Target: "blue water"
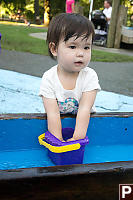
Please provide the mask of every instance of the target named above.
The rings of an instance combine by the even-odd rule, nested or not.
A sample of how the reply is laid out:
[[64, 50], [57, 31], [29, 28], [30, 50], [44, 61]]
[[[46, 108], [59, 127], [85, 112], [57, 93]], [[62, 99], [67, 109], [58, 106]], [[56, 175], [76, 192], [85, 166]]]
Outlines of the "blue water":
[[[14, 120], [0, 120], [0, 170], [13, 169], [21, 168], [42, 167], [54, 166], [47, 154], [48, 153], [46, 148], [39, 145], [38, 140], [38, 136], [47, 130], [46, 120], [32, 119], [33, 120], [19, 119]], [[124, 161], [128, 161], [133, 160], [133, 131], [132, 127], [133, 121], [133, 117], [128, 117], [124, 118], [120, 117], [104, 117], [100, 118], [91, 118], [89, 127], [87, 132], [90, 142], [85, 148], [84, 159], [83, 164], [96, 163], [109, 162]], [[66, 118], [62, 120], [62, 127], [70, 127], [74, 128], [75, 124], [75, 118]]]
[[0, 169], [4, 170], [5, 169], [12, 169], [23, 168], [40, 167], [44, 167], [52, 166], [54, 165], [48, 157], [47, 155], [47, 151], [39, 150], [35, 150], [31, 149], [33, 150], [28, 150], [14, 151], [10, 151], [0, 152]]
[[89, 146], [89, 144], [86, 148], [86, 150], [84, 156], [84, 164], [91, 163], [111, 162], [124, 161], [128, 161], [133, 160], [133, 145], [118, 145], [94, 146]]
[[[1, 170], [10, 169], [24, 168], [39, 167], [43, 167], [54, 166], [54, 165], [51, 161], [47, 155], [47, 150], [42, 150], [44, 149], [39, 150], [35, 150], [31, 149], [33, 150], [14, 151], [10, 151], [0, 152], [0, 159], [1, 163], [0, 164], [0, 168]], [[87, 145], [85, 150], [83, 163], [85, 164], [94, 163], [110, 162], [123, 161], [128, 161], [133, 160], [133, 145], [120, 145], [100, 146], [93, 146]]]

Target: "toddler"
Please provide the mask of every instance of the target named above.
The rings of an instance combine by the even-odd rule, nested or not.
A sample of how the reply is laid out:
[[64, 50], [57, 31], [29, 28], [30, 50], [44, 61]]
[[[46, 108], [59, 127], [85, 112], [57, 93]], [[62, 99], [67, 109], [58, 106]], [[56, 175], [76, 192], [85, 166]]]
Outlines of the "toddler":
[[60, 113], [66, 113], [77, 114], [76, 118], [76, 122], [75, 129], [73, 136], [69, 141], [71, 141], [85, 138], [89, 122], [91, 112], [95, 112], [94, 106], [93, 106], [96, 96], [98, 90], [100, 90], [100, 86], [96, 72], [92, 69], [88, 67], [91, 57], [91, 49], [92, 41], [94, 34], [94, 28], [91, 22], [85, 17], [75, 13], [64, 13], [57, 16], [51, 20], [48, 30], [47, 39], [48, 47], [51, 58], [57, 59], [58, 64], [45, 72], [42, 78], [39, 95], [42, 96], [44, 107], [47, 114], [48, 126], [48, 130], [56, 137], [63, 142], [62, 133], [62, 129], [61, 122]]

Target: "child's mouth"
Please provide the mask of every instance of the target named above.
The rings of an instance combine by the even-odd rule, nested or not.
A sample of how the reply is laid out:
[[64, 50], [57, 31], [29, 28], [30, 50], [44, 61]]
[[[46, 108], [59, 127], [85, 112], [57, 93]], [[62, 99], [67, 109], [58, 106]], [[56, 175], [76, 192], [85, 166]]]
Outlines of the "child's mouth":
[[79, 61], [74, 63], [77, 65], [82, 65], [84, 63], [81, 61]]

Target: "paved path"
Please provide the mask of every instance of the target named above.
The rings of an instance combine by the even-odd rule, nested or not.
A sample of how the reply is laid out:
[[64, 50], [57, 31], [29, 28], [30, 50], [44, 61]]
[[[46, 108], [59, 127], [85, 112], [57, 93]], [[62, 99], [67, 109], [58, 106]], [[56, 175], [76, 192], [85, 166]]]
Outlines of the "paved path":
[[47, 34], [47, 32], [41, 32], [39, 33], [31, 33], [29, 34], [32, 38], [33, 37], [41, 39], [46, 40]]
[[[133, 63], [111, 63], [95, 62], [91, 62], [89, 66], [95, 69], [98, 74], [102, 90], [109, 91], [126, 95], [131, 96], [133, 96]], [[6, 69], [26, 74], [35, 76], [40, 77], [42, 76], [44, 72], [57, 63], [48, 56], [46, 56], [28, 53], [12, 51], [4, 50], [3, 49], [0, 55], [0, 69]]]
[[[107, 52], [113, 53], [117, 53], [125, 55], [133, 56], [133, 48], [132, 50], [130, 49], [131, 50], [127, 49], [121, 49], [107, 48], [99, 46], [93, 45], [93, 49], [97, 50], [101, 50]], [[33, 37], [41, 39], [46, 40], [47, 34], [47, 32], [41, 32], [39, 33], [34, 33], [28, 34], [32, 37]]]

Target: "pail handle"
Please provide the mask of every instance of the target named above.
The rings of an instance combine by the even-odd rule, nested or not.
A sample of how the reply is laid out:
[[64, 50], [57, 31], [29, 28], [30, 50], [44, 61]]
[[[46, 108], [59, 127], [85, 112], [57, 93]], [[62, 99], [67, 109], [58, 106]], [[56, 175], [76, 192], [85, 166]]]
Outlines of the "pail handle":
[[45, 137], [45, 133], [44, 133], [42, 134], [38, 137], [38, 138], [40, 145], [42, 145], [49, 149], [51, 152], [57, 153], [61, 153], [71, 151], [80, 149], [80, 143], [72, 144], [70, 144], [62, 146], [55, 146], [51, 145], [45, 141], [44, 142]]

